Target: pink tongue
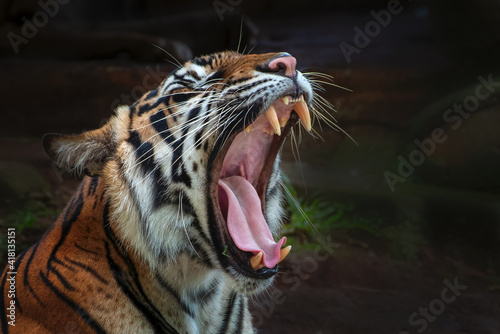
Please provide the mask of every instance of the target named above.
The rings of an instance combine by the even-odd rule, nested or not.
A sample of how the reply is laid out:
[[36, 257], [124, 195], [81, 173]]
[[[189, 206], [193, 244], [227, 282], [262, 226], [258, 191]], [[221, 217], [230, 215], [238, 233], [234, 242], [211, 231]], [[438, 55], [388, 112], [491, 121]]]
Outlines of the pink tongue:
[[[266, 267], [272, 268], [279, 262], [280, 256], [280, 249], [286, 241], [285, 236], [277, 243], [276, 243], [262, 213], [261, 202], [255, 189], [245, 178], [238, 176], [232, 176], [220, 180], [218, 184], [219, 186], [219, 200], [223, 214], [227, 208], [227, 223], [229, 232], [236, 245], [239, 249], [257, 254], [263, 251], [263, 262]], [[227, 196], [227, 200], [223, 195], [223, 192]]]

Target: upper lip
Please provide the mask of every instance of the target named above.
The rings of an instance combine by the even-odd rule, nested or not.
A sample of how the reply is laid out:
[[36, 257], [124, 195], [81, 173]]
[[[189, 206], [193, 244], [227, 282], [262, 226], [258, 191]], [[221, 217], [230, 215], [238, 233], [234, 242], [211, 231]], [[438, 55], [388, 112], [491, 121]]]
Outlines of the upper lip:
[[[271, 172], [277, 155], [286, 136], [292, 127], [300, 118], [306, 128], [310, 130], [311, 125], [310, 117], [306, 102], [302, 95], [293, 97], [288, 94], [271, 103], [266, 110], [259, 113], [247, 130], [252, 131], [251, 126], [265, 126], [266, 122], [262, 121], [262, 116], [266, 118], [270, 128], [261, 130], [265, 132], [269, 130], [272, 137], [262, 169], [257, 171], [258, 175], [245, 176], [254, 187], [261, 201], [263, 211], [265, 207], [265, 196]], [[228, 134], [226, 142], [219, 150], [212, 155], [212, 170], [209, 176], [210, 185], [211, 211], [217, 222], [212, 231], [212, 235], [215, 239], [215, 246], [217, 250], [219, 260], [226, 268], [227, 264], [246, 276], [262, 279], [271, 277], [277, 273], [277, 267], [271, 268], [264, 267], [255, 271], [250, 264], [250, 259], [254, 254], [240, 250], [234, 242], [228, 232], [224, 217], [220, 209], [218, 194], [218, 183], [225, 158], [236, 137], [244, 129], [235, 129], [232, 133]], [[292, 113], [292, 107], [296, 111]], [[286, 108], [279, 108], [286, 105]]]

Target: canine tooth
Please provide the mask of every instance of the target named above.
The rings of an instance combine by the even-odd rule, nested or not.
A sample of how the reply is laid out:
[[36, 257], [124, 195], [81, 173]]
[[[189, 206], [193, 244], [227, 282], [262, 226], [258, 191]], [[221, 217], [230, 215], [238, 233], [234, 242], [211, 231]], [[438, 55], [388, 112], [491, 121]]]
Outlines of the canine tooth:
[[251, 130], [251, 125], [250, 125], [246, 127], [245, 132], [249, 133]]
[[263, 257], [263, 253], [261, 252], [259, 252], [259, 253], [253, 256], [250, 261], [251, 263], [251, 265], [254, 270], [260, 269], [263, 267], [258, 268], [261, 263]]
[[287, 105], [290, 103], [290, 99], [288, 97], [284, 97], [281, 99], [284, 104]]
[[310, 113], [307, 105], [303, 98], [302, 98], [294, 105], [294, 109], [297, 113], [303, 124], [307, 130], [307, 131], [311, 131], [311, 122]]
[[266, 116], [266, 117], [271, 125], [271, 126], [274, 131], [274, 133], [278, 134], [278, 136], [281, 136], [281, 129], [274, 106], [271, 105], [267, 111], [265, 112]]
[[291, 245], [288, 246], [280, 250], [280, 258], [279, 262], [283, 261], [286, 258], [290, 251], [292, 247]]

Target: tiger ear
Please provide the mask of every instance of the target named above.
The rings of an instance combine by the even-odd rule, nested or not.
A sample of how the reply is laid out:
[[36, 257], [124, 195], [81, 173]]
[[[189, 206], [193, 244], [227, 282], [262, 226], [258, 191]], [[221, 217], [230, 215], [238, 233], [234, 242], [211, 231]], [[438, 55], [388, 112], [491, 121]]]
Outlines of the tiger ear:
[[58, 165], [67, 170], [73, 172], [81, 173], [82, 171], [89, 176], [95, 176], [99, 175], [106, 162], [116, 150], [116, 143], [113, 132], [112, 126], [112, 122], [109, 122], [101, 128], [76, 135], [46, 134], [42, 140], [43, 147], [52, 160], [54, 160]]

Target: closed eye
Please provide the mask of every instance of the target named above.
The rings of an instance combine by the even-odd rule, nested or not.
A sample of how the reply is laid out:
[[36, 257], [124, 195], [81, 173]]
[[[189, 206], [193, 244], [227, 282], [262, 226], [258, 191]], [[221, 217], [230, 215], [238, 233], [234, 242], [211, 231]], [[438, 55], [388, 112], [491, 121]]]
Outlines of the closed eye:
[[227, 87], [228, 83], [224, 83], [223, 80], [225, 80], [224, 73], [222, 70], [217, 70], [219, 71], [214, 72], [206, 77], [197, 82], [196, 86], [194, 87], [197, 89], [205, 89], [205, 90], [209, 89], [214, 85], [221, 84]]

